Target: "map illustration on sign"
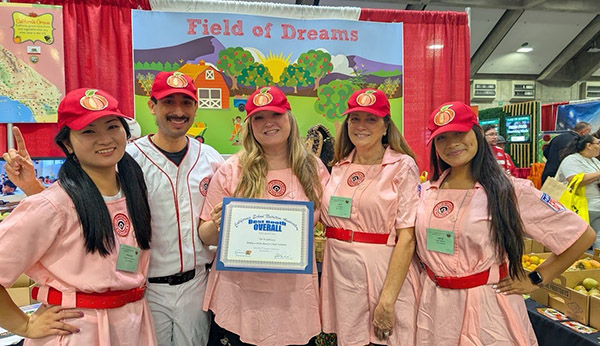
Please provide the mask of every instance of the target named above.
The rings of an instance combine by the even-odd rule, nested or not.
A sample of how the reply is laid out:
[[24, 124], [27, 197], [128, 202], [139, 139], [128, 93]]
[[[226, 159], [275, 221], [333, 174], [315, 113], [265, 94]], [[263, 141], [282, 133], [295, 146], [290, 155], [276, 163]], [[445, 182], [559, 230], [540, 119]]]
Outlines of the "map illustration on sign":
[[0, 9], [0, 123], [40, 123], [57, 122], [57, 110], [61, 97], [65, 94], [62, 7], [30, 4], [17, 4], [1, 3]]

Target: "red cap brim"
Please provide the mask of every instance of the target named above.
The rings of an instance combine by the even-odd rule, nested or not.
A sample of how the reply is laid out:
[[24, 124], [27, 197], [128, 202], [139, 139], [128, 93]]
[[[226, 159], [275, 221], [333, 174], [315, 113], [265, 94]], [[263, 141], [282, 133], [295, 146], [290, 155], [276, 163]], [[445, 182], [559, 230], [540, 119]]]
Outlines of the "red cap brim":
[[65, 126], [65, 125], [71, 129], [76, 131], [80, 130], [84, 128], [88, 125], [96, 120], [106, 116], [115, 116], [124, 118], [129, 119], [133, 119], [133, 117], [129, 116], [110, 110], [106, 110], [102, 111], [96, 111], [90, 112], [84, 116], [79, 117], [71, 122], [66, 122], [63, 124], [59, 124], [60, 127]]
[[385, 117], [388, 115], [387, 113], [378, 111], [374, 109], [371, 109], [367, 107], [355, 107], [349, 109], [345, 111], [342, 115], [346, 115], [352, 112], [366, 112], [374, 115], [380, 117]]
[[150, 96], [154, 96], [157, 100], [159, 100], [170, 95], [177, 94], [183, 94], [187, 95], [191, 97], [198, 103], [197, 94], [187, 89], [181, 88], [170, 88], [159, 92], [157, 92]]
[[287, 109], [282, 107], [274, 106], [264, 106], [255, 109], [249, 113], [247, 115], [245, 119], [246, 120], [254, 114], [258, 112], [268, 110], [266, 111], [271, 111], [275, 112], [279, 114], [284, 114], [289, 110]]
[[473, 124], [449, 124], [451, 125], [447, 125], [440, 127], [431, 133], [429, 138], [427, 141], [427, 145], [429, 145], [434, 138], [439, 135], [443, 133], [450, 132], [467, 132], [469, 131], [473, 128]]

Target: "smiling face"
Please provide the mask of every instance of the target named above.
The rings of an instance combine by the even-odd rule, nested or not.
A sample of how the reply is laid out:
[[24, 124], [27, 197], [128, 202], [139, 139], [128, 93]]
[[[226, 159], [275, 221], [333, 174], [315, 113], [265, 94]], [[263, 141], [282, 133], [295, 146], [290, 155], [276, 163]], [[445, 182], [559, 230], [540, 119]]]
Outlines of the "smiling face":
[[277, 150], [287, 145], [287, 141], [291, 131], [290, 120], [288, 115], [266, 110], [264, 111], [260, 111], [252, 115], [250, 119], [250, 123], [254, 137], [258, 143], [262, 146], [264, 150], [274, 149]]
[[162, 98], [155, 103], [149, 100], [148, 103], [151, 113], [155, 115], [158, 131], [162, 136], [176, 139], [185, 136], [187, 132], [192, 125], [196, 114], [197, 104], [190, 96], [180, 93], [176, 93]]
[[382, 139], [387, 130], [387, 126], [383, 118], [366, 112], [353, 112], [348, 115], [347, 123], [348, 125], [348, 136], [358, 151], [367, 150], [377, 145], [382, 146]]
[[434, 142], [435, 148], [440, 158], [452, 167], [460, 167], [471, 164], [471, 160], [477, 155], [478, 145], [477, 140], [473, 128], [467, 132], [446, 132], [439, 135], [434, 138]]
[[70, 152], [74, 153], [82, 168], [87, 172], [94, 170], [113, 169], [120, 159], [123, 157], [127, 140], [127, 133], [120, 120], [115, 116], [105, 116], [94, 121], [81, 130], [71, 130], [69, 134], [69, 140], [64, 142], [65, 145]]

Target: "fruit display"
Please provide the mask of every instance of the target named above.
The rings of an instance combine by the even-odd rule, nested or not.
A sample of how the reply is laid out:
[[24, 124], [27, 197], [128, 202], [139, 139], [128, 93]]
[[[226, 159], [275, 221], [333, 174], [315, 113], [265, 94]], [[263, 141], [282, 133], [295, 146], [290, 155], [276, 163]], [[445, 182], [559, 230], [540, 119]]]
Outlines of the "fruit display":
[[597, 261], [588, 257], [589, 258], [578, 260], [571, 265], [567, 270], [568, 271], [589, 270], [592, 269], [600, 269], [600, 262]]
[[[586, 258], [577, 260], [566, 270], [569, 271], [580, 271], [585, 270], [600, 269], [600, 262], [591, 258], [590, 256]], [[526, 270], [531, 271], [536, 270], [539, 265], [546, 260], [534, 254], [530, 255], [522, 255], [522, 265]]]
[[587, 277], [589, 278], [586, 278], [581, 282], [573, 288], [575, 290], [581, 293], [586, 294], [592, 296], [596, 296], [600, 297], [600, 289], [598, 288], [599, 284], [597, 280]]
[[522, 263], [523, 267], [527, 270], [532, 271], [536, 270], [539, 265], [545, 261], [545, 259], [543, 258], [539, 258], [538, 256], [534, 255], [523, 255], [522, 258]]

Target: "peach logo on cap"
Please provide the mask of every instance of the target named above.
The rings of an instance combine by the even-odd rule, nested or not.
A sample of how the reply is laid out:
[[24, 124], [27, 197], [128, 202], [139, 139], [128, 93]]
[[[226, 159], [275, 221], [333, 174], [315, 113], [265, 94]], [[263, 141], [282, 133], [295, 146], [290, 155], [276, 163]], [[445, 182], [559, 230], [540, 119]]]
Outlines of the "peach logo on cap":
[[99, 111], [105, 109], [108, 105], [108, 100], [101, 95], [95, 93], [99, 90], [94, 89], [86, 90], [85, 95], [80, 100], [80, 105], [84, 108], [91, 111]]
[[187, 87], [188, 83], [188, 82], [182, 72], [174, 72], [173, 75], [169, 76], [166, 81], [166, 82], [170, 87], [177, 88], [183, 88]]
[[442, 107], [441, 108], [435, 115], [433, 121], [435, 124], [439, 126], [443, 126], [447, 124], [453, 120], [455, 116], [455, 112], [449, 107], [452, 107], [452, 104], [448, 105], [446, 105]]
[[365, 107], [371, 106], [371, 105], [375, 104], [376, 100], [376, 96], [374, 94], [375, 90], [368, 90], [356, 96], [356, 101], [358, 105]]
[[269, 87], [264, 87], [266, 88], [261, 89], [261, 91], [253, 97], [253, 104], [259, 107], [264, 106], [272, 102], [273, 100], [273, 96], [269, 93], [270, 89]]

